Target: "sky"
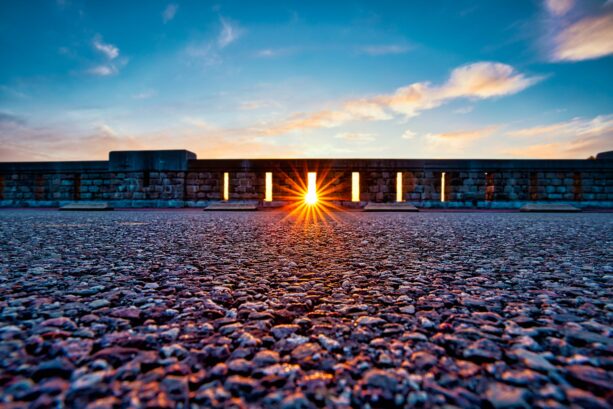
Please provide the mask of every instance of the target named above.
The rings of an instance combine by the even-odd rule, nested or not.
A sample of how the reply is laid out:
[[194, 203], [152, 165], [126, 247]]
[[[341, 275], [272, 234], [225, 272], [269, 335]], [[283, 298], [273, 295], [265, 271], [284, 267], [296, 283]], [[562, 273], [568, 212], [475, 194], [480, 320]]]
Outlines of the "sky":
[[570, 0], [326, 1], [101, 1], [0, 1], [0, 161], [106, 160], [110, 150], [187, 149], [205, 158], [585, 158], [613, 148], [613, 1]]

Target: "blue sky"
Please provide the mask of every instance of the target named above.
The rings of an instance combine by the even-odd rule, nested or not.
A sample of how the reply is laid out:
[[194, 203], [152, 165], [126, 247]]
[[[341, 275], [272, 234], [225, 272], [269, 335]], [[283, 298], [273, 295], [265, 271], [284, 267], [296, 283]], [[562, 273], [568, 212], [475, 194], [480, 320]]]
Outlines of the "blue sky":
[[584, 158], [601, 151], [613, 149], [613, 2], [581, 0], [507, 1], [296, 1], [262, 2], [148, 1], [138, 2], [64, 0], [27, 2], [5, 1], [0, 6], [0, 161], [106, 159], [110, 150], [188, 148], [203, 158], [317, 157], [474, 158]]

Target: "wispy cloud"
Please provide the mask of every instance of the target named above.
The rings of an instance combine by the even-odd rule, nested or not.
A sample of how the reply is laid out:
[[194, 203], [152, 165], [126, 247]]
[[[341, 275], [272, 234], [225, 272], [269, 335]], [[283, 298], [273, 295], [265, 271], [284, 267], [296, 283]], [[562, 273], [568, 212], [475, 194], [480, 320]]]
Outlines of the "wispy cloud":
[[78, 121], [59, 121], [37, 124], [33, 124], [25, 120], [15, 120], [16, 116], [6, 113], [0, 119], [0, 161], [65, 160], [99, 160], [108, 158], [108, 152], [112, 150], [156, 149], [174, 149], [188, 147], [206, 158], [236, 158], [299, 157], [307, 150], [307, 146], [289, 143], [277, 144], [277, 141], [248, 134], [244, 129], [223, 129], [198, 118], [185, 118], [184, 122], [190, 125], [144, 133], [130, 133], [123, 131], [121, 127], [107, 122], [95, 120], [88, 124]]
[[375, 56], [387, 55], [404, 54], [410, 51], [411, 47], [407, 45], [403, 44], [384, 44], [382, 45], [371, 45], [365, 46], [360, 48], [360, 52], [368, 55]]
[[119, 49], [115, 46], [109, 43], [104, 43], [99, 35], [93, 41], [93, 45], [94, 49], [98, 51], [104, 55], [108, 60], [112, 60], [118, 57], [120, 53]]
[[409, 129], [406, 129], [401, 136], [401, 138], [405, 139], [410, 140], [414, 139], [417, 135], [416, 133]]
[[186, 50], [186, 54], [190, 57], [199, 60], [206, 66], [212, 66], [217, 65], [222, 63], [222, 58], [219, 52], [219, 50], [214, 43], [208, 42], [197, 44], [191, 44], [187, 46]]
[[146, 139], [140, 140], [129, 135], [122, 134], [116, 131], [109, 125], [105, 123], [94, 124], [86, 130], [76, 129], [75, 124], [61, 123], [42, 125], [32, 125], [25, 121], [21, 123], [0, 123], [0, 161], [61, 160], [96, 159], [105, 159], [108, 155], [108, 150], [143, 149], [147, 146]]
[[281, 104], [273, 100], [254, 100], [250, 101], [245, 101], [240, 103], [239, 109], [244, 110], [256, 110], [268, 108], [280, 108]]
[[316, 128], [333, 128], [348, 122], [360, 120], [387, 120], [392, 118], [391, 114], [386, 113], [383, 106], [365, 99], [346, 101], [339, 110], [322, 111], [311, 114], [296, 114], [287, 120], [271, 124], [267, 124], [257, 129], [260, 134], [268, 136], [278, 135], [301, 130]]
[[234, 23], [224, 18], [220, 19], [222, 27], [218, 37], [217, 42], [218, 46], [222, 49], [234, 42], [239, 38], [242, 33], [242, 29], [235, 23]]
[[456, 109], [452, 111], [455, 114], [467, 114], [473, 111], [474, 110], [474, 106], [468, 105], [470, 106], [461, 107]]
[[132, 98], [138, 100], [142, 100], [149, 99], [157, 95], [157, 91], [153, 89], [147, 89], [132, 95]]
[[411, 132], [406, 139], [410, 139], [419, 138], [419, 147], [426, 153], [435, 157], [452, 157], [463, 156], [464, 152], [470, 148], [473, 148], [484, 139], [494, 136], [498, 132], [501, 127], [500, 125], [489, 125], [484, 127], [462, 130], [451, 131], [440, 133], [428, 133], [418, 136]]
[[557, 16], [561, 16], [567, 14], [573, 7], [576, 0], [545, 0], [545, 6], [550, 13]]
[[120, 51], [118, 47], [112, 44], [103, 42], [102, 37], [98, 34], [92, 42], [93, 49], [102, 55], [104, 61], [88, 69], [87, 73], [97, 76], [109, 76], [118, 73], [120, 68], [127, 63], [127, 59], [117, 59], [120, 55]]
[[210, 123], [209, 122], [197, 117], [189, 116], [187, 116], [183, 118], [183, 122], [189, 125], [197, 128], [209, 130], [216, 129], [216, 127]]
[[601, 15], [586, 17], [566, 27], [558, 33], [554, 40], [555, 46], [552, 57], [554, 61], [579, 61], [599, 58], [613, 54], [613, 9], [609, 9], [605, 14]]
[[109, 76], [114, 74], [117, 73], [117, 69], [113, 64], [109, 64], [107, 65], [101, 65], [90, 68], [87, 72], [92, 75], [99, 76]]
[[25, 123], [25, 119], [20, 116], [7, 112], [0, 111], [0, 128], [1, 126], [12, 125], [24, 125]]
[[588, 8], [582, 3], [575, 4], [575, 0], [544, 0], [545, 9], [549, 17], [545, 21], [548, 34], [545, 38], [548, 48], [548, 57], [551, 61], [560, 62], [573, 62], [600, 58], [613, 54], [613, 3], [608, 2], [598, 8]]
[[223, 62], [222, 55], [222, 50], [236, 41], [242, 34], [243, 30], [236, 24], [225, 18], [220, 18], [221, 27], [217, 36], [214, 40], [210, 39], [200, 42], [189, 44], [186, 49], [186, 54], [190, 57], [201, 60], [206, 66], [211, 66], [220, 64]]
[[451, 73], [447, 81], [440, 85], [434, 85], [429, 82], [418, 82], [398, 89], [393, 93], [346, 101], [339, 109], [322, 111], [306, 114], [297, 114], [284, 121], [267, 124], [258, 131], [264, 135], [278, 135], [296, 131], [317, 128], [330, 128], [339, 126], [348, 122], [361, 120], [378, 121], [391, 119], [398, 115], [405, 118], [414, 117], [423, 111], [438, 107], [451, 100], [460, 99], [479, 100], [515, 94], [538, 82], [542, 77], [529, 77], [516, 71], [513, 67], [505, 64], [492, 62], [479, 62], [455, 68]]
[[526, 128], [506, 132], [509, 136], [520, 137], [546, 137], [577, 136], [581, 137], [613, 131], [613, 114], [607, 115], [600, 115], [590, 119], [583, 118], [579, 117], [566, 121]]
[[613, 148], [613, 114], [601, 115], [592, 118], [577, 118], [567, 121], [530, 127], [506, 132], [510, 137], [525, 138], [535, 143], [517, 148], [509, 149], [508, 153], [520, 157], [563, 158], [587, 157], [593, 154]]
[[361, 143], [371, 142], [375, 140], [376, 135], [371, 133], [351, 132], [344, 132], [335, 135], [335, 138], [345, 140], [345, 141]]
[[257, 50], [254, 55], [259, 58], [273, 58], [285, 56], [295, 53], [299, 51], [299, 47], [285, 47], [281, 48], [268, 48]]
[[163, 24], [164, 23], [165, 24], [173, 20], [177, 12], [179, 7], [176, 3], [171, 3], [166, 6], [166, 7], [162, 13]]
[[476, 129], [455, 131], [448, 132], [435, 134], [429, 134], [427, 135], [429, 139], [439, 141], [443, 143], [450, 142], [466, 142], [473, 141], [487, 137], [491, 135], [498, 130], [499, 126], [495, 125]]

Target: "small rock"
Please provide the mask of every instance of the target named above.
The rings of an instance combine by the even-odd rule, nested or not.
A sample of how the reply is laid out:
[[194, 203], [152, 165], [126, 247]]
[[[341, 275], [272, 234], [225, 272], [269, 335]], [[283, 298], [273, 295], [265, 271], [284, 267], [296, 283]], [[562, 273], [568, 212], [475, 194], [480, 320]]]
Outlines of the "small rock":
[[122, 318], [132, 320], [136, 320], [140, 319], [142, 313], [140, 309], [136, 307], [121, 307], [113, 310], [110, 315], [118, 318]]
[[542, 372], [546, 372], [551, 371], [557, 369], [553, 365], [542, 356], [536, 353], [522, 349], [514, 349], [509, 355], [513, 356], [526, 366], [531, 369]]
[[331, 352], [337, 350], [339, 350], [341, 347], [340, 343], [337, 341], [322, 334], [318, 335], [318, 340], [321, 345], [328, 351]]
[[494, 382], [489, 384], [485, 392], [485, 398], [493, 408], [501, 409], [530, 408], [526, 400], [530, 393], [525, 389], [509, 386], [498, 382]]
[[295, 348], [291, 353], [292, 358], [300, 361], [313, 356], [321, 351], [321, 349], [319, 345], [312, 343], [305, 343]]
[[43, 379], [53, 377], [58, 377], [66, 379], [69, 379], [71, 375], [74, 370], [74, 366], [71, 362], [66, 359], [62, 358], [57, 358], [52, 360], [44, 362], [36, 366], [31, 376], [32, 379], [38, 382]]
[[298, 325], [292, 324], [281, 324], [283, 325], [278, 325], [272, 328], [271, 331], [273, 335], [276, 339], [283, 339], [297, 332], [300, 328]]
[[465, 349], [463, 354], [464, 358], [470, 359], [476, 361], [493, 361], [500, 360], [502, 356], [502, 353], [499, 347], [492, 341], [488, 339], [483, 338], [478, 340], [473, 343], [466, 349]]
[[70, 318], [64, 317], [60, 317], [58, 318], [54, 318], [46, 320], [40, 323], [40, 327], [53, 327], [60, 328], [67, 331], [73, 331], [77, 329], [77, 325]]
[[111, 304], [108, 300], [104, 299], [98, 299], [88, 303], [88, 306], [93, 309], [97, 309], [105, 307]]
[[278, 363], [280, 359], [278, 352], [269, 350], [262, 350], [255, 355], [253, 359], [254, 364], [258, 366], [266, 366]]

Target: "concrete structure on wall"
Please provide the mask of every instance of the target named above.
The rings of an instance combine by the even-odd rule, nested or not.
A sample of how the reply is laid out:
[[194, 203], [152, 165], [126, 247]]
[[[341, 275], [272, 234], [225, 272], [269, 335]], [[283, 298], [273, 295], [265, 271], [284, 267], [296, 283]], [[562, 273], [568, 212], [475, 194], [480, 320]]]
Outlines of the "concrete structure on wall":
[[[386, 203], [401, 200], [419, 207], [517, 208], [527, 203], [567, 203], [582, 208], [613, 208], [613, 160], [609, 153], [599, 154], [595, 160], [434, 160], [398, 159], [295, 159], [217, 160], [197, 159], [194, 153], [184, 150], [165, 151], [131, 151], [111, 152], [107, 161], [57, 162], [24, 162], [0, 163], [0, 206], [7, 207], [59, 206], [73, 201], [105, 201], [114, 207], [203, 207], [224, 197], [224, 173], [228, 174], [228, 194], [231, 201], [264, 201], [266, 173], [272, 173], [272, 194], [275, 201], [295, 200], [295, 183], [306, 179], [307, 172], [317, 172], [319, 184], [329, 185], [329, 198], [343, 205], [352, 201], [352, 180], [359, 180], [359, 196], [362, 204], [369, 202]], [[360, 178], [351, 177], [358, 171]]]

